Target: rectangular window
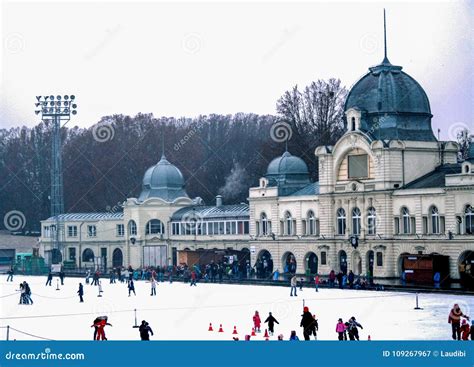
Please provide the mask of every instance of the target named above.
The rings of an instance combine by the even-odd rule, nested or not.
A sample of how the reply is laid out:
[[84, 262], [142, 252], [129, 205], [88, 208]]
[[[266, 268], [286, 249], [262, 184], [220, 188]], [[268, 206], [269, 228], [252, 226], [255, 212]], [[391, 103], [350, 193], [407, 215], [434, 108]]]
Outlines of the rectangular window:
[[88, 237], [96, 237], [97, 234], [96, 227], [95, 225], [88, 225], [87, 228], [88, 232], [86, 233], [88, 233]]
[[71, 246], [68, 250], [69, 254], [69, 260], [71, 261], [75, 261], [76, 259], [76, 248], [72, 247]]
[[202, 225], [202, 235], [207, 235], [208, 232], [207, 231], [208, 223], [207, 222], [203, 222]]
[[68, 226], [68, 237], [77, 237], [77, 226], [73, 225], [75, 226]]
[[244, 221], [244, 234], [249, 234], [249, 221]]
[[226, 223], [225, 221], [225, 234], [231, 234], [231, 222], [227, 221]]
[[440, 233], [444, 234], [445, 232], [445, 218], [444, 216], [440, 216]]
[[231, 223], [231, 234], [236, 234], [237, 232], [237, 222], [233, 221]]
[[218, 226], [219, 230], [219, 234], [221, 235], [225, 233], [225, 222], [218, 222], [219, 228]]
[[311, 228], [309, 227], [307, 227], [307, 221], [305, 220], [300, 221], [302, 222], [302, 234], [305, 235], [311, 235]]
[[116, 235], [119, 237], [123, 237], [124, 235], [124, 225], [122, 224], [117, 224], [116, 227]]
[[361, 155], [348, 155], [348, 175], [349, 179], [356, 178], [364, 178], [368, 177], [368, 155], [365, 154]]
[[51, 237], [50, 227], [48, 226], [44, 226], [43, 229], [43, 237], [47, 238]]
[[316, 225], [315, 232], [316, 230], [315, 235], [319, 236], [320, 232], [320, 223], [318, 219], [315, 222], [315, 227]]
[[381, 267], [382, 265], [383, 267], [383, 253], [381, 252], [377, 252], [376, 255], [376, 265]]
[[321, 254], [321, 265], [327, 265], [327, 253], [324, 251], [322, 251]]
[[416, 234], [416, 218], [414, 217], [409, 218], [411, 219], [411, 234]]
[[400, 218], [396, 217], [394, 219], [394, 232], [395, 234], [399, 234], [400, 232]]
[[428, 219], [425, 215], [423, 218], [423, 226], [422, 231], [423, 229], [423, 234], [427, 234], [428, 232]]

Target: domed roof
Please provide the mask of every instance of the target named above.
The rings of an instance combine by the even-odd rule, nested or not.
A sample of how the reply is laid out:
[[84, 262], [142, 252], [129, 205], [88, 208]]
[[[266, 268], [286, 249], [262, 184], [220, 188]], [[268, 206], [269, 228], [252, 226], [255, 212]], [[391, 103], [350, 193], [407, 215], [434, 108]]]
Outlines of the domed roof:
[[290, 195], [306, 186], [310, 183], [308, 165], [300, 158], [292, 155], [286, 150], [283, 155], [272, 160], [268, 166], [266, 175], [265, 176], [269, 181], [269, 186], [277, 186], [279, 195], [284, 196]]
[[143, 178], [143, 187], [138, 200], [143, 201], [152, 197], [157, 197], [167, 201], [172, 201], [179, 197], [188, 197], [188, 196], [184, 189], [185, 183], [184, 178], [180, 170], [166, 159], [165, 155], [163, 154], [159, 162], [147, 170]]
[[431, 126], [431, 112], [428, 98], [424, 90], [416, 80], [402, 71], [402, 67], [393, 65], [385, 58], [382, 63], [374, 67], [369, 68], [369, 72], [353, 85], [347, 97], [345, 104], [345, 112], [351, 108], [360, 110], [362, 114], [361, 130], [371, 134], [375, 139], [393, 139], [431, 141], [436, 140], [433, 134]]
[[283, 155], [272, 160], [267, 169], [267, 175], [298, 174], [309, 174], [308, 168], [305, 162], [300, 158], [292, 155], [286, 150]]

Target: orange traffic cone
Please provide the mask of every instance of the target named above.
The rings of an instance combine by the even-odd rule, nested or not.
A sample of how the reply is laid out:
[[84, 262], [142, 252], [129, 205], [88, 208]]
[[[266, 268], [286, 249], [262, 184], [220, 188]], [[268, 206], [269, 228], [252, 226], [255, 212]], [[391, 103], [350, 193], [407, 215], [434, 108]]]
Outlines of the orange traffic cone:
[[234, 328], [232, 335], [233, 334], [238, 334], [236, 327], [235, 325]]
[[224, 332], [222, 326], [222, 324], [220, 324], [220, 328], [219, 328], [218, 332]]
[[268, 331], [269, 330], [265, 329], [264, 339], [265, 337], [268, 341], [269, 336]]
[[256, 336], [255, 329], [256, 328], [252, 328], [252, 331], [251, 336]]
[[213, 331], [212, 323], [210, 323], [209, 326], [208, 331]]

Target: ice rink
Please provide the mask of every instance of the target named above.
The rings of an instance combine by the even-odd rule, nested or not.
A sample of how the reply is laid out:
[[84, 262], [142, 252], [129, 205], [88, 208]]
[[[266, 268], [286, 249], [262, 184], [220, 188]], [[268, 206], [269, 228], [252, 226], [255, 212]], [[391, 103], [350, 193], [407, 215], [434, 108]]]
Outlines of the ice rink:
[[[243, 341], [245, 334], [250, 334], [253, 325], [252, 316], [258, 309], [263, 323], [270, 310], [280, 324], [275, 326], [275, 335], [269, 339], [274, 341], [281, 332], [287, 340], [292, 329], [296, 330], [298, 337], [303, 340], [302, 330], [299, 326], [304, 302], [319, 321], [318, 340], [337, 340], [335, 329], [338, 317], [346, 321], [353, 315], [365, 327], [360, 332], [361, 340], [367, 340], [368, 336], [373, 340], [418, 340], [451, 339], [451, 328], [447, 321], [449, 312], [454, 303], [458, 303], [464, 313], [469, 315], [474, 308], [474, 297], [442, 294], [419, 294], [419, 304], [422, 310], [415, 310], [415, 293], [405, 293], [326, 289], [320, 289], [317, 294], [314, 289], [306, 288], [298, 292], [298, 297], [290, 297], [290, 287], [227, 285], [198, 283], [196, 288], [180, 282], [158, 284], [156, 296], [150, 296], [150, 283], [143, 281], [135, 281], [136, 294], [129, 297], [126, 283], [109, 284], [109, 279], [102, 279], [103, 296], [98, 298], [98, 287], [85, 284], [84, 278], [65, 278], [65, 285], [56, 290], [56, 276], [51, 286], [45, 286], [46, 277], [30, 277], [15, 275], [14, 282], [6, 283], [6, 276], [1, 277], [0, 314], [1, 338], [6, 339], [6, 325], [10, 326], [10, 340], [36, 340], [40, 337], [55, 340], [91, 340], [93, 333], [92, 322], [96, 316], [107, 315], [113, 327], [105, 327], [108, 340], [139, 340], [138, 329], [134, 329], [134, 309], [137, 309], [138, 324], [143, 320], [148, 321], [155, 334], [151, 340], [232, 340], [233, 327], [237, 326], [238, 336]], [[19, 283], [24, 280], [28, 282], [32, 290], [33, 305], [19, 305]], [[79, 281], [84, 284], [84, 303], [79, 303], [77, 293]], [[265, 340], [262, 335], [267, 324], [263, 324], [261, 333], [251, 340]], [[208, 332], [209, 323], [213, 324], [214, 332]], [[223, 333], [217, 333], [220, 323], [224, 329]], [[29, 336], [15, 330], [34, 335]]]

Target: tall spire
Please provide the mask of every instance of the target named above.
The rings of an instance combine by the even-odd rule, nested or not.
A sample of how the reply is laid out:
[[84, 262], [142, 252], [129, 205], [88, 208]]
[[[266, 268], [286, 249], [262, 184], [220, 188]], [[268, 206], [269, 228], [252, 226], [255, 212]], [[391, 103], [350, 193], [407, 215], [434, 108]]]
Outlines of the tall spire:
[[384, 58], [382, 63], [384, 64], [386, 63], [390, 64], [390, 63], [387, 57], [387, 45], [386, 28], [386, 16], [385, 7], [384, 9]]
[[164, 138], [164, 131], [162, 131], [161, 140], [162, 154], [161, 159], [166, 159], [165, 153]]

